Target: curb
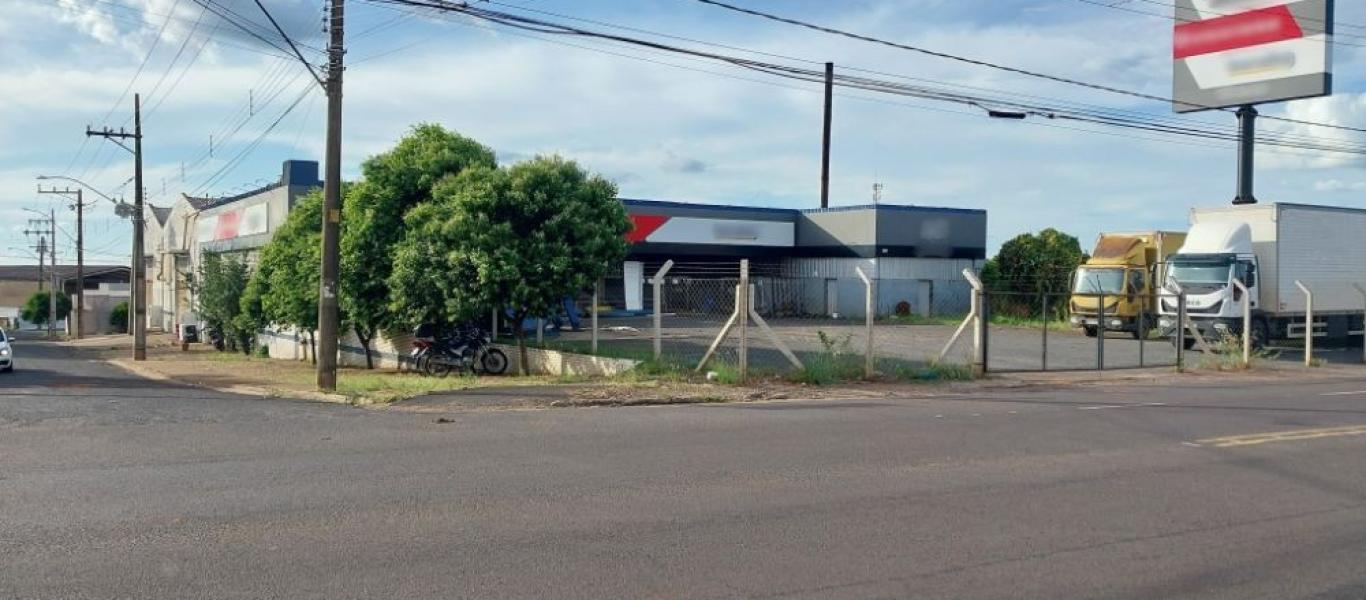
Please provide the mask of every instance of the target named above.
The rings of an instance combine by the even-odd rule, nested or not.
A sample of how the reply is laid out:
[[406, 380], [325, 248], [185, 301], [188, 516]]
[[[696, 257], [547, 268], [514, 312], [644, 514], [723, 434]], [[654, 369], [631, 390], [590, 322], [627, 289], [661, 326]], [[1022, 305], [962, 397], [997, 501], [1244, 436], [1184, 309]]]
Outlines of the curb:
[[351, 399], [343, 395], [278, 389], [246, 385], [214, 386], [174, 379], [164, 374], [125, 359], [114, 359], [104, 361], [134, 375], [146, 379], [173, 383], [221, 393], [270, 398], [283, 398], [325, 403], [352, 405]]

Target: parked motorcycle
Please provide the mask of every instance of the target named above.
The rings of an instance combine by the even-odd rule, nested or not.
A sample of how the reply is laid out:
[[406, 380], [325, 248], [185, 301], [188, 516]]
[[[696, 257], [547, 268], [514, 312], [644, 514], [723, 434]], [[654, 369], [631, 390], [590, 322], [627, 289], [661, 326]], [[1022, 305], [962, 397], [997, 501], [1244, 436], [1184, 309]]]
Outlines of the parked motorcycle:
[[491, 346], [491, 336], [479, 326], [461, 325], [450, 331], [441, 331], [433, 324], [424, 324], [413, 330], [414, 347], [408, 360], [415, 370], [436, 377], [446, 377], [453, 371], [468, 371], [472, 374], [484, 373], [497, 375], [506, 371], [509, 363], [507, 356], [501, 350]]
[[222, 331], [215, 327], [207, 327], [203, 330], [206, 336], [214, 348], [220, 352], [225, 350], [226, 346], [226, 340]]

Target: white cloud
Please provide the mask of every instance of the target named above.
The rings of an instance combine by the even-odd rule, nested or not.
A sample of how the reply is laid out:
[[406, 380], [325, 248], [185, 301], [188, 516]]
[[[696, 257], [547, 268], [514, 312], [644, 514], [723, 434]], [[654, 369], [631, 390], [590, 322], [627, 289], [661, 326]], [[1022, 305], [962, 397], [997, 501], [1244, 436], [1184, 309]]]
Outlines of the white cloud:
[[[1297, 101], [1285, 104], [1284, 116], [1292, 119], [1341, 126], [1362, 127], [1366, 122], [1366, 94], [1356, 93], [1341, 93], [1335, 96]], [[1284, 153], [1259, 157], [1259, 166], [1271, 169], [1323, 169], [1364, 165], [1362, 156], [1354, 154], [1305, 151], [1294, 154]], [[1366, 133], [1261, 119], [1258, 123], [1259, 129], [1287, 136], [1312, 138], [1328, 142], [1366, 146]]]
[[1337, 192], [1360, 191], [1366, 191], [1366, 181], [1354, 181], [1350, 182], [1338, 179], [1328, 179], [1314, 182], [1313, 189], [1318, 192], [1332, 193]]

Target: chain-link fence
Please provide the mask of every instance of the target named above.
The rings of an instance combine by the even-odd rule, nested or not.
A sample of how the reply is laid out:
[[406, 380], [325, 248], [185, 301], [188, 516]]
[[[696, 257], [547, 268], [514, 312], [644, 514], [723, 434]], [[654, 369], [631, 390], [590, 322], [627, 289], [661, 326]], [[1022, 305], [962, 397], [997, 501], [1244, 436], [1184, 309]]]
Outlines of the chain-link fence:
[[1157, 301], [1148, 295], [1057, 294], [1005, 292], [986, 290], [984, 294], [986, 337], [985, 370], [996, 372], [1141, 368], [1178, 365], [1176, 346], [1161, 332]]

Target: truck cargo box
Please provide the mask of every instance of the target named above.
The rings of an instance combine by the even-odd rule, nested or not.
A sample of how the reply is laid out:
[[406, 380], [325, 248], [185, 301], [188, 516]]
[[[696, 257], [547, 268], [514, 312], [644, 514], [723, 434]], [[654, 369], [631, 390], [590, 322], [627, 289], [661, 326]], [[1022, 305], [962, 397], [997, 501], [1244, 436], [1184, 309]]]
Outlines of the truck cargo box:
[[1261, 311], [1277, 315], [1305, 313], [1304, 294], [1294, 285], [1297, 279], [1314, 292], [1315, 314], [1362, 311], [1364, 300], [1352, 283], [1366, 287], [1366, 209], [1362, 209], [1283, 203], [1264, 204], [1191, 209], [1191, 223], [1246, 223], [1250, 227], [1254, 252], [1258, 259]]

